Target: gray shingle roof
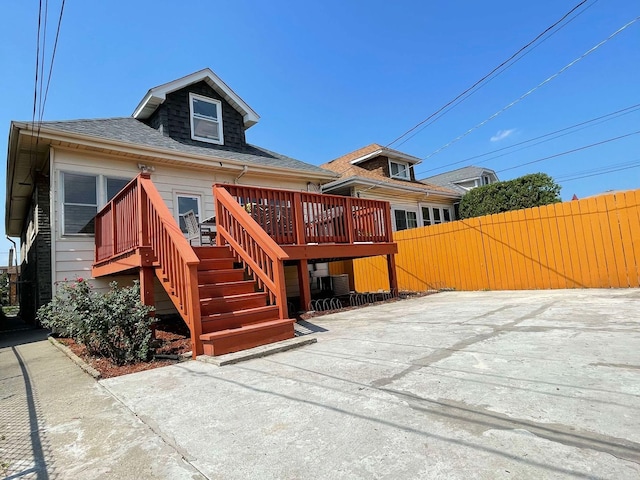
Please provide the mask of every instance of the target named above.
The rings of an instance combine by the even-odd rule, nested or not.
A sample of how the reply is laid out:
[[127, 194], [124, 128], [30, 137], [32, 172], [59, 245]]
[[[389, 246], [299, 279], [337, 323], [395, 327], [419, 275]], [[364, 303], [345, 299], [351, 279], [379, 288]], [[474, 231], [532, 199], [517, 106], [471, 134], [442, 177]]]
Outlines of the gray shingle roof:
[[466, 193], [468, 191], [454, 183], [464, 180], [481, 177], [486, 172], [491, 173], [497, 177], [494, 170], [475, 166], [468, 166], [440, 174], [425, 178], [420, 180], [422, 182], [434, 184], [450, 188], [462, 193]]
[[115, 118], [43, 122], [41, 127], [48, 129], [126, 143], [169, 150], [179, 153], [202, 155], [235, 161], [250, 165], [268, 166], [334, 176], [333, 172], [318, 167], [257, 146], [250, 145], [240, 150], [232, 149], [222, 146], [203, 147], [181, 143], [167, 136], [132, 117], [117, 117]]

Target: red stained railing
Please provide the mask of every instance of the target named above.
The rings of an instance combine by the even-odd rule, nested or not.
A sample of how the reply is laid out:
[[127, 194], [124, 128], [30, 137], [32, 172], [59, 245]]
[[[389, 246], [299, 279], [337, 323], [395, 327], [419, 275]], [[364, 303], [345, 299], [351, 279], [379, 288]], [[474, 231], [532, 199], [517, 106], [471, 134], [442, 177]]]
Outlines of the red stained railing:
[[[246, 204], [242, 207], [235, 198], [222, 186], [214, 185], [213, 190], [215, 202], [218, 245], [227, 243], [233, 252], [235, 257], [253, 276], [259, 287], [268, 293], [270, 304], [278, 306], [281, 319], [288, 318], [287, 307], [286, 287], [284, 275], [284, 261], [289, 257], [257, 222], [254, 217], [260, 220], [277, 234], [283, 237], [292, 234], [288, 231], [290, 218], [285, 211], [283, 218], [280, 208], [262, 209], [259, 204]], [[285, 204], [290, 206], [290, 202], [283, 196], [279, 199]], [[252, 209], [244, 207], [248, 205], [253, 205]], [[280, 226], [285, 222], [287, 227]]]
[[279, 245], [286, 245], [318, 243], [392, 242], [390, 207], [388, 202], [330, 195], [233, 185], [218, 185], [215, 187], [224, 188], [256, 223]]
[[177, 224], [174, 218], [147, 174], [140, 174], [128, 184], [97, 214], [95, 221], [95, 260], [94, 267], [108, 264], [144, 250], [150, 250], [155, 260], [154, 265], [156, 274], [179, 312], [191, 330], [191, 338], [194, 355], [202, 353], [202, 347], [199, 338], [201, 331], [200, 307], [198, 291], [197, 269], [199, 260]]

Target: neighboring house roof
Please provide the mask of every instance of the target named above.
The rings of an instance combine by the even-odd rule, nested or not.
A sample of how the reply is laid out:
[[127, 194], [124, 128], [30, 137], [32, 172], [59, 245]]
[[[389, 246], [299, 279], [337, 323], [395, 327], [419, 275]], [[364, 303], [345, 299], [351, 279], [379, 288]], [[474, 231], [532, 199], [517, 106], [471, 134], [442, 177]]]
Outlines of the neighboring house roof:
[[190, 85], [204, 81], [223, 97], [229, 104], [243, 115], [244, 127], [248, 128], [256, 124], [259, 120], [259, 115], [245, 102], [209, 68], [204, 69], [181, 78], [150, 89], [133, 112], [132, 117], [140, 120], [144, 120], [149, 118], [160, 104], [166, 100], [166, 95]]
[[469, 190], [459, 186], [457, 183], [480, 178], [484, 175], [492, 175], [497, 180], [499, 180], [494, 170], [487, 168], [472, 166], [468, 166], [447, 172], [422, 179], [421, 182], [443, 186], [464, 194]]
[[321, 168], [257, 146], [249, 145], [241, 150], [220, 146], [215, 148], [184, 144], [164, 135], [157, 130], [131, 117], [117, 117], [115, 118], [63, 121], [52, 121], [42, 122], [41, 129], [52, 130], [125, 143], [135, 146], [144, 146], [181, 153], [210, 156], [219, 159], [226, 159], [234, 162], [251, 165], [265, 166], [309, 172], [331, 176], [331, 173]]
[[430, 185], [420, 182], [415, 182], [390, 178], [383, 175], [377, 171], [372, 171], [355, 165], [365, 159], [380, 155], [395, 159], [404, 159], [411, 158], [417, 160], [411, 163], [416, 163], [421, 160], [395, 150], [384, 147], [378, 144], [372, 144], [321, 165], [319, 167], [338, 173], [341, 178], [330, 183], [323, 185], [323, 191], [328, 191], [339, 186], [344, 186], [348, 183], [355, 183], [359, 182], [374, 185], [385, 186], [412, 192], [437, 193], [444, 196], [457, 197], [461, 196], [455, 191], [436, 185]]

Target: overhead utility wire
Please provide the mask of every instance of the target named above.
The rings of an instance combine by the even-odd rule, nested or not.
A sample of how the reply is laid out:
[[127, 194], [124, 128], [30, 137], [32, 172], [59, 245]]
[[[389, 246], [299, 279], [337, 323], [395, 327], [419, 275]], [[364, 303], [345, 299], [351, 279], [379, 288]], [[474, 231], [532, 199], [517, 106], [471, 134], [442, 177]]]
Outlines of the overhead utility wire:
[[565, 155], [590, 148], [607, 143], [638, 134], [640, 133], [640, 130], [633, 132], [598, 142], [588, 145], [580, 147], [556, 154], [538, 159], [531, 161], [522, 163], [514, 166], [503, 169], [496, 171], [499, 173], [515, 169], [524, 166]]
[[563, 180], [557, 180], [560, 182], [565, 183], [576, 180], [591, 177], [603, 175], [620, 171], [627, 170], [640, 167], [640, 162], [636, 158], [636, 163], [630, 164], [626, 166], [618, 168], [613, 168], [601, 171], [601, 172], [582, 175], [577, 176], [568, 178]]
[[423, 120], [388, 144], [385, 147], [389, 147], [397, 142], [415, 130], [435, 116], [482, 83], [520, 54], [527, 49], [560, 23], [577, 9], [589, 0], [582, 0], [569, 11], [565, 14], [557, 21], [546, 29], [500, 64], [479, 80], [460, 94]]
[[396, 145], [396, 149], [410, 140], [420, 133], [426, 128], [434, 123], [477, 92], [505, 72], [519, 61], [521, 60], [572, 22], [594, 5], [596, 4], [598, 0], [594, 0], [594, 2], [583, 9], [550, 34], [517, 58], [507, 65], [500, 71], [496, 73], [476, 88], [470, 87], [474, 90], [465, 94], [451, 105], [434, 117], [427, 123], [424, 124], [412, 134]]
[[44, 19], [43, 24], [42, 47], [42, 60], [40, 63], [40, 79], [38, 101], [38, 121], [41, 122], [43, 113], [42, 109], [43, 107], [42, 100], [43, 102], [43, 88], [44, 72], [46, 52], [47, 22], [48, 24], [48, 0], [45, 0]]
[[[522, 148], [486, 159], [476, 163], [478, 164], [485, 163], [490, 160], [514, 153], [536, 145], [568, 135], [589, 127], [597, 125], [634, 112], [640, 109], [640, 103], [635, 105], [585, 121], [551, 132], [529, 139], [504, 147], [480, 154], [469, 157], [437, 167], [428, 169], [421, 172], [421, 174], [446, 168], [455, 165], [469, 162], [469, 161], [516, 147], [564, 132], [565, 133]], [[594, 122], [599, 122], [592, 125], [588, 125]], [[579, 129], [577, 127], [584, 127]]]
[[626, 24], [608, 37], [568, 64], [557, 72], [546, 79], [489, 117], [441, 147], [424, 157], [424, 161], [445, 149], [449, 147], [495, 118], [518, 103], [543, 86], [559, 76], [565, 71], [570, 68], [589, 55], [640, 19], [640, 17], [637, 17]]
[[36, 112], [37, 105], [38, 83], [38, 78], [40, 54], [40, 38], [41, 24], [42, 4], [42, 0], [40, 0], [39, 5], [38, 17], [37, 32], [36, 62], [35, 72], [34, 91], [33, 105], [32, 120], [32, 129], [35, 124]]
[[49, 89], [55, 58], [60, 31], [63, 15], [65, 3], [65, 0], [62, 1], [56, 33], [52, 54], [47, 82], [45, 92], [44, 99], [42, 105], [42, 109], [39, 121], [39, 125], [38, 134], [43, 117]]
[[606, 166], [582, 171], [564, 175], [554, 176], [554, 180], [559, 182], [572, 180], [574, 179], [600, 175], [615, 171], [619, 171], [637, 167], [635, 166], [640, 166], [640, 159], [634, 159], [636, 160]]

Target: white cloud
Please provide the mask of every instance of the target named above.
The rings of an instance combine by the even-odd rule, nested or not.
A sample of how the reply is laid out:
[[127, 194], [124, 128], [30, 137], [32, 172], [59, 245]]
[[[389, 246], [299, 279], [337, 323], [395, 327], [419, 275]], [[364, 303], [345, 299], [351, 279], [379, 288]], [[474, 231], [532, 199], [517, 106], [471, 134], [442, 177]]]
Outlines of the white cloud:
[[490, 139], [491, 142], [497, 142], [505, 139], [515, 132], [515, 129], [509, 129], [507, 130], [500, 130], [493, 136]]

